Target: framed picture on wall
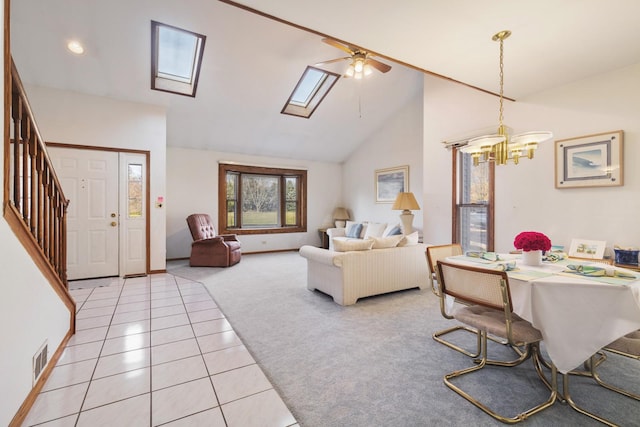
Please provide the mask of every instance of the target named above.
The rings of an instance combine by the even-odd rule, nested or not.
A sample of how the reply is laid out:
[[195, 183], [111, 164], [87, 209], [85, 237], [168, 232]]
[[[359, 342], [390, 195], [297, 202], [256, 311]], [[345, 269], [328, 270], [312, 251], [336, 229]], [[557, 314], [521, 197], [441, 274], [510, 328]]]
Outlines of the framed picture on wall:
[[604, 186], [623, 186], [623, 130], [612, 132], [590, 135], [556, 141], [555, 156], [555, 188], [593, 187]]
[[409, 192], [409, 165], [375, 170], [375, 183], [376, 203], [393, 203], [395, 200], [399, 192]]

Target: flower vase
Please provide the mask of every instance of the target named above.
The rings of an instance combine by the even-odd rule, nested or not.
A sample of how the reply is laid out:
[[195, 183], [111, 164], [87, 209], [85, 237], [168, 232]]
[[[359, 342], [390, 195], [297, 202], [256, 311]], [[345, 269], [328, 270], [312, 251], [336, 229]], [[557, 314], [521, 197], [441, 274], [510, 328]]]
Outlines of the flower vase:
[[522, 256], [522, 264], [530, 266], [538, 266], [542, 265], [542, 250], [534, 250], [532, 251], [523, 251]]

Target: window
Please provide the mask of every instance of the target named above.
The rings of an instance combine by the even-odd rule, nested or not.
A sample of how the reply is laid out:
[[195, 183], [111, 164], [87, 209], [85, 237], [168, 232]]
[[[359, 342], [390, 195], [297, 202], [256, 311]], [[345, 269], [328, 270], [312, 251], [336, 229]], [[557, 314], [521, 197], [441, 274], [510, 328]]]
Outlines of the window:
[[206, 36], [198, 34], [185, 30], [153, 21], [151, 21], [151, 41], [152, 63], [151, 89], [195, 97], [203, 54]]
[[225, 163], [220, 163], [219, 168], [219, 225], [220, 233], [255, 234], [301, 232], [306, 232], [306, 182], [307, 174], [306, 170], [300, 170], [249, 166]]
[[454, 147], [453, 152], [453, 163], [454, 185], [453, 197], [454, 213], [453, 241], [461, 244], [464, 251], [493, 251], [494, 247], [493, 228], [494, 179], [494, 162], [483, 162], [477, 166], [473, 166], [473, 161], [470, 154], [465, 154]]
[[309, 118], [339, 78], [338, 74], [328, 72], [308, 65], [282, 110], [281, 113], [291, 115]]
[[141, 218], [143, 213], [143, 195], [142, 164], [128, 164], [128, 183], [127, 187], [128, 193], [128, 218]]

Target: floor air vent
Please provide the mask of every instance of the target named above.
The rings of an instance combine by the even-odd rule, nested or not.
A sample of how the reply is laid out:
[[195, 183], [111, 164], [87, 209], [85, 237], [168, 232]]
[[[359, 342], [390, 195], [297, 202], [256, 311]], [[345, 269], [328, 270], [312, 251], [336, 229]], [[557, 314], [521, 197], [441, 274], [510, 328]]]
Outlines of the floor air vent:
[[33, 357], [33, 386], [36, 383], [43, 371], [48, 361], [48, 345], [46, 340], [45, 342], [40, 348], [37, 353]]

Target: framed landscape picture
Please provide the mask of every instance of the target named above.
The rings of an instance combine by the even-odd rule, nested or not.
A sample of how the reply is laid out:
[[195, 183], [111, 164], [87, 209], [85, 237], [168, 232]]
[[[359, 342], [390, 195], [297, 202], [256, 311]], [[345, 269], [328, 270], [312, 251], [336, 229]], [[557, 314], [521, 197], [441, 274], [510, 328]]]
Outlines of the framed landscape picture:
[[391, 168], [375, 170], [375, 181], [376, 203], [393, 203], [395, 200], [399, 192], [409, 192], [409, 186], [408, 177], [409, 171], [409, 165]]
[[611, 132], [584, 136], [556, 141], [555, 156], [555, 188], [593, 187], [604, 186], [623, 186], [623, 130]]

